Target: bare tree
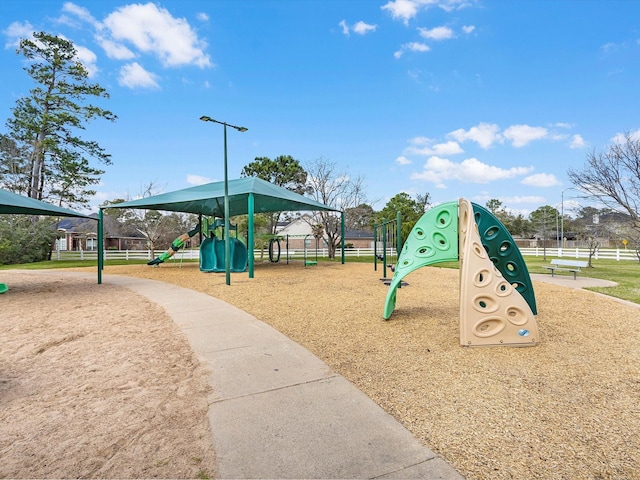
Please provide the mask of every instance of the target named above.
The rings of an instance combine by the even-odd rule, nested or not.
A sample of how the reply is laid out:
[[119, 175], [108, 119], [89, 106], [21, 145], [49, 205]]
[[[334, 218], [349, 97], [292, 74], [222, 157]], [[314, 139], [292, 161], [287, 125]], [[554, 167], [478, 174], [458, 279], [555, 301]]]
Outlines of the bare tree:
[[568, 175], [570, 180], [577, 188], [595, 198], [614, 211], [621, 211], [626, 213], [630, 216], [632, 229], [640, 235], [640, 131], [633, 133], [628, 132], [624, 134], [610, 145], [606, 151], [598, 152], [594, 150], [587, 157], [587, 162], [583, 170], [568, 169]]
[[[339, 169], [335, 163], [320, 157], [306, 166], [308, 193], [313, 199], [342, 212], [350, 208], [354, 208], [365, 202], [364, 187], [364, 179], [361, 177], [351, 178], [347, 172]], [[341, 236], [341, 215], [337, 212], [321, 211], [314, 214], [308, 221], [311, 226], [321, 224], [324, 229], [324, 237], [328, 246], [329, 258], [335, 258], [336, 249], [340, 246]]]
[[596, 255], [601, 246], [601, 242], [595, 234], [592, 234], [587, 236], [586, 240], [586, 244], [589, 252], [588, 259], [588, 267], [591, 268], [593, 267], [592, 262], [593, 257]]
[[[149, 249], [154, 257], [156, 248], [168, 247], [177, 236], [191, 229], [197, 220], [191, 215], [177, 212], [163, 213], [157, 210], [125, 209], [124, 211], [117, 209], [109, 209], [107, 205], [114, 205], [127, 200], [119, 199], [105, 203], [105, 212], [108, 216], [112, 216], [123, 231], [140, 233], [147, 241]], [[151, 181], [141, 187], [140, 197], [145, 198], [155, 195], [161, 190], [155, 181]]]

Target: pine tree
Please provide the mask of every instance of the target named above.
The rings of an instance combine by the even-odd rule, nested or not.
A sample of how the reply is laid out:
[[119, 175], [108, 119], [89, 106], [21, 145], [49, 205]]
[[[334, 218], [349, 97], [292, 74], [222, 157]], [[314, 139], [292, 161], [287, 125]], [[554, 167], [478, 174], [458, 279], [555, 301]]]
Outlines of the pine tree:
[[[25, 69], [36, 85], [29, 91], [30, 95], [18, 99], [13, 110], [13, 117], [6, 121], [14, 148], [24, 153], [23, 162], [14, 162], [12, 166], [5, 164], [6, 155], [1, 156], [0, 183], [8, 184], [3, 172], [11, 171], [13, 184], [24, 185], [28, 196], [39, 200], [54, 199], [57, 204], [71, 207], [87, 204], [90, 196], [96, 192], [89, 187], [100, 182], [99, 176], [105, 172], [90, 165], [90, 159], [95, 159], [106, 165], [111, 165], [111, 158], [97, 142], [80, 138], [80, 134], [90, 120], [101, 118], [111, 121], [118, 119], [113, 113], [86, 102], [86, 97], [109, 98], [108, 92], [99, 85], [88, 82], [89, 72], [77, 58], [77, 52], [71, 41], [44, 32], [34, 33], [33, 39], [22, 39], [16, 52], [25, 56], [30, 63]], [[16, 172], [16, 165], [21, 167]]]

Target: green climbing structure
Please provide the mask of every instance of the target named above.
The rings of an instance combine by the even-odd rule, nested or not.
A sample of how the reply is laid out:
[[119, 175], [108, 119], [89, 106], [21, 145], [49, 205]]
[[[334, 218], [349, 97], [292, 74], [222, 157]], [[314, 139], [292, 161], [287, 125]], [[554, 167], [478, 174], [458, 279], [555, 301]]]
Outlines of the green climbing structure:
[[446, 261], [457, 261], [459, 256], [458, 237], [458, 202], [454, 201], [442, 204], [426, 212], [415, 225], [406, 240], [399, 256], [394, 275], [390, 283], [386, 298], [383, 319], [388, 319], [395, 308], [397, 290], [403, 278], [418, 268]]
[[501, 274], [524, 298], [534, 315], [537, 315], [537, 310], [534, 290], [526, 264], [518, 247], [506, 227], [488, 210], [481, 206], [471, 202], [481, 241], [491, 260]]
[[[399, 256], [395, 271], [387, 293], [383, 316], [387, 320], [395, 310], [397, 290], [403, 278], [418, 268], [442, 262], [459, 260], [459, 247], [458, 238], [459, 232], [458, 201], [441, 204], [426, 212], [416, 224], [406, 240]], [[471, 202], [474, 218], [482, 244], [493, 264], [500, 273], [517, 291], [524, 299], [534, 315], [538, 315], [533, 285], [525, 262], [520, 251], [508, 230], [490, 211], [479, 205]]]

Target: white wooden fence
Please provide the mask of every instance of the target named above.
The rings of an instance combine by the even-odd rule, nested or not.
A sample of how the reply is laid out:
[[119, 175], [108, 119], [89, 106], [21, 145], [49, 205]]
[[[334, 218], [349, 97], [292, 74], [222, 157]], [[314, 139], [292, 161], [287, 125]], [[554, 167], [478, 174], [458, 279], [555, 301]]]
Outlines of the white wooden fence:
[[[155, 258], [150, 250], [104, 250], [104, 260], [151, 260]], [[627, 260], [638, 261], [638, 258], [634, 250], [614, 249], [599, 249], [594, 256], [594, 259], [611, 259], [619, 261]], [[556, 258], [588, 258], [589, 254], [588, 249], [572, 248], [546, 248], [546, 256]], [[97, 260], [97, 251], [53, 251], [52, 260]], [[345, 250], [345, 257], [373, 257], [374, 253], [373, 248], [349, 248]], [[177, 251], [173, 258], [177, 260], [199, 260], [199, 249], [186, 249]], [[280, 261], [286, 261], [288, 255], [288, 259], [303, 259], [305, 254], [304, 249], [298, 249], [281, 252]], [[545, 249], [539, 247], [533, 248], [521, 248], [520, 250], [523, 256], [544, 257]], [[254, 258], [258, 259], [262, 258], [269, 259], [267, 249], [262, 254], [260, 250], [254, 251]], [[318, 258], [328, 258], [328, 249], [317, 249]], [[316, 255], [316, 250], [307, 248], [306, 253], [307, 259], [314, 259]], [[386, 256], [395, 257], [395, 249], [389, 248]], [[155, 250], [155, 256], [160, 255], [164, 250]], [[341, 253], [339, 249], [335, 256], [340, 257]], [[381, 255], [380, 248], [377, 255]]]
[[[156, 250], [153, 255], [150, 250], [104, 250], [104, 260], [145, 260], [149, 261], [163, 253], [163, 250]], [[53, 252], [51, 260], [97, 260], [97, 251], [70, 251], [58, 250]], [[186, 249], [180, 250], [171, 258], [178, 260], [199, 260], [199, 249]], [[373, 257], [374, 253], [372, 248], [352, 248], [350, 249], [345, 249], [345, 256], [350, 257]], [[304, 249], [290, 249], [288, 252], [283, 249], [280, 256], [280, 260], [293, 259], [302, 259], [306, 256]], [[263, 257], [268, 260], [269, 256], [267, 248], [262, 253], [259, 249], [254, 251], [254, 258], [259, 259]], [[317, 254], [318, 258], [328, 258], [328, 249], [317, 249]], [[307, 259], [316, 258], [316, 250], [307, 248], [306, 255]], [[387, 249], [387, 256], [395, 256], [395, 249]], [[339, 257], [342, 253], [338, 249], [335, 256]], [[383, 254], [378, 248], [378, 255]]]
[[[626, 260], [631, 260], [638, 261], [639, 259], [634, 250], [616, 249], [599, 249], [593, 256], [594, 260], [603, 259], [610, 259], [619, 261]], [[582, 248], [546, 248], [546, 257], [563, 258], [588, 259], [590, 250]], [[533, 248], [519, 248], [523, 256], [528, 256], [543, 257], [545, 254], [545, 249], [538, 247]]]

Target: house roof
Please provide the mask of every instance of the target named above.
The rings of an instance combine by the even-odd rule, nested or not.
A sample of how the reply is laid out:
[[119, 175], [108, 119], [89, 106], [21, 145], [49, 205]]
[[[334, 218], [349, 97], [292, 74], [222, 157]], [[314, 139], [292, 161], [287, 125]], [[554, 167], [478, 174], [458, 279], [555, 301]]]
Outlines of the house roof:
[[0, 190], [0, 214], [20, 214], [37, 215], [54, 216], [69, 217], [94, 218], [84, 214], [68, 209], [56, 206], [28, 197], [20, 195], [1, 189]]
[[[254, 212], [259, 213], [283, 211], [340, 211], [299, 194], [256, 177], [248, 177], [228, 181], [229, 214], [232, 216], [248, 214], [248, 198], [251, 193], [254, 198]], [[224, 217], [224, 182], [215, 182], [126, 202], [111, 205], [107, 208], [153, 209], [158, 210], [184, 212], [220, 217]]]

